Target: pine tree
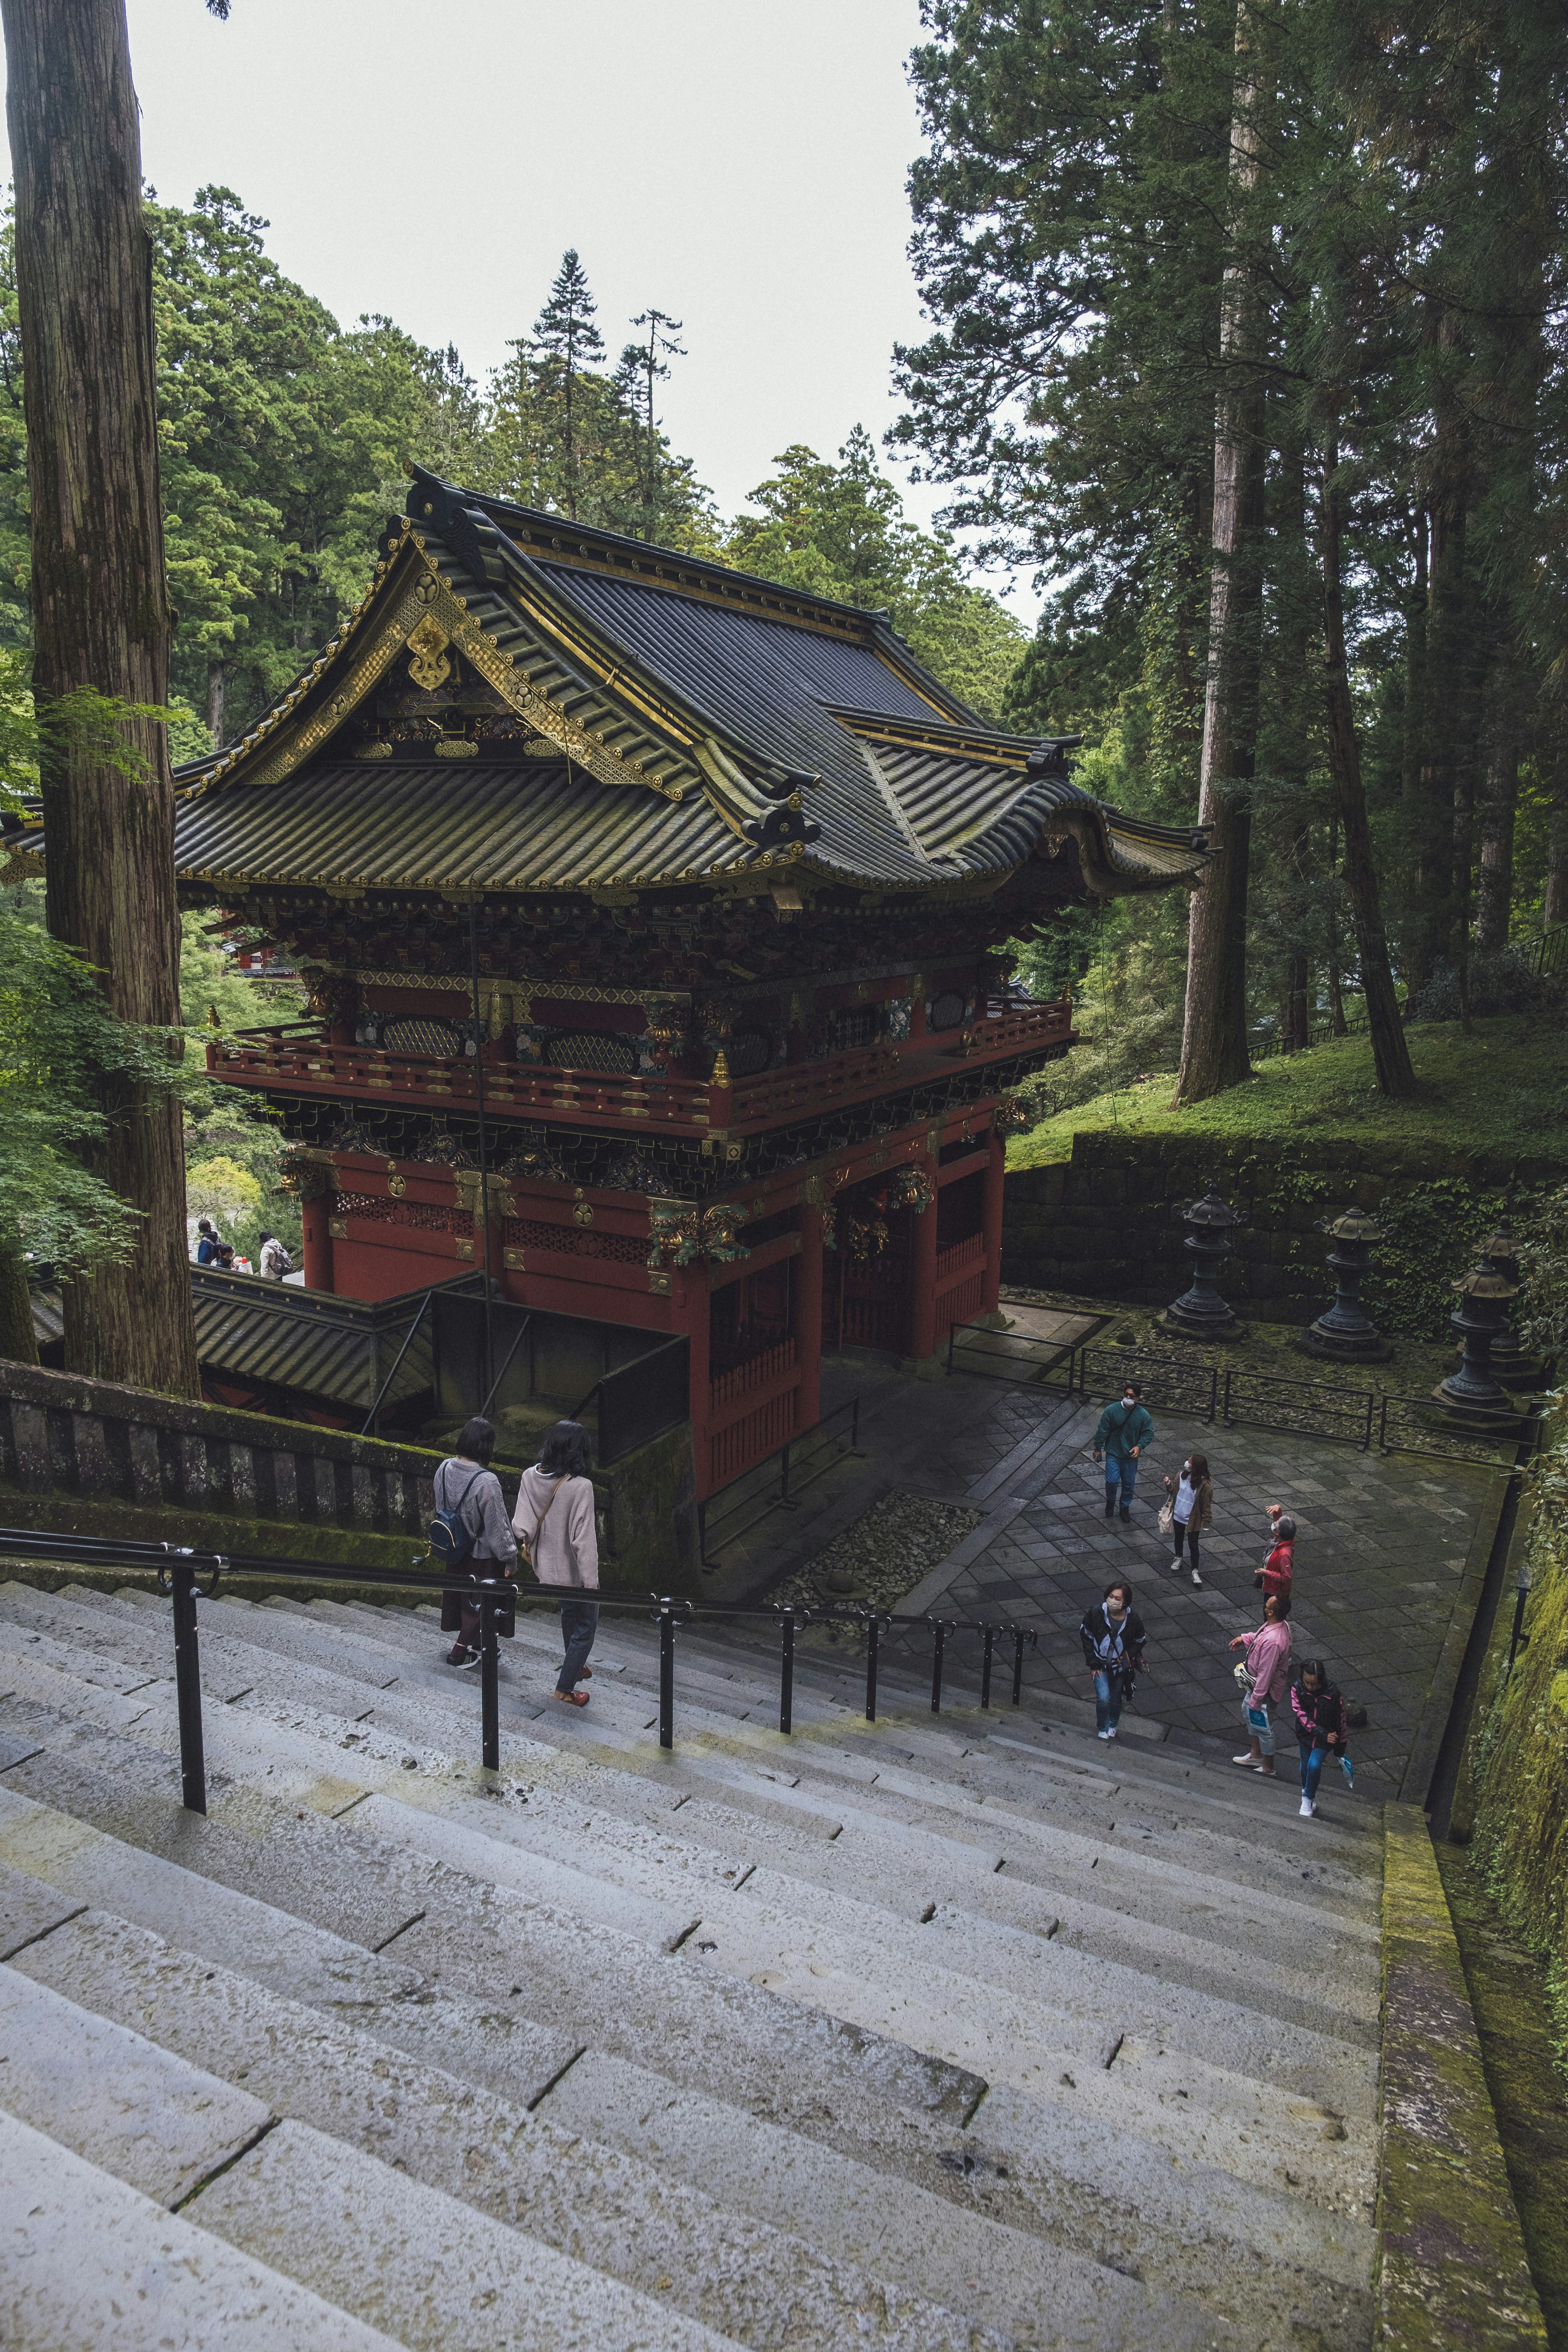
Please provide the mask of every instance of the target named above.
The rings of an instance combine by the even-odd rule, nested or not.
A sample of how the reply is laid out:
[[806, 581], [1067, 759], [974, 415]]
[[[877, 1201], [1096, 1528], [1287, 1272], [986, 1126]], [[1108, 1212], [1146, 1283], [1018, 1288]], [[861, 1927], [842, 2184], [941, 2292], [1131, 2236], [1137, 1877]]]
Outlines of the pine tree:
[[594, 323], [596, 309], [577, 250], [568, 248], [534, 327], [531, 352], [540, 360], [543, 379], [558, 398], [561, 406], [564, 508], [569, 519], [577, 520], [582, 457], [578, 446], [580, 378], [597, 368], [605, 354], [603, 339]]

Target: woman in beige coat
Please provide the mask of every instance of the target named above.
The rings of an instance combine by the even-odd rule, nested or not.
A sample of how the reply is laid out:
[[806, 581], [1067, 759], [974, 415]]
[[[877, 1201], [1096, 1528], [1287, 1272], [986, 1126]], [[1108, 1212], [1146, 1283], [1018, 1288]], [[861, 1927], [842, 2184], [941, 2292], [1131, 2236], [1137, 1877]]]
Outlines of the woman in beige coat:
[[564, 1657], [553, 1696], [561, 1703], [580, 1706], [588, 1705], [589, 1694], [577, 1689], [578, 1683], [592, 1677], [587, 1660], [596, 1633], [597, 1601], [585, 1597], [598, 1591], [598, 1559], [590, 1441], [580, 1423], [563, 1420], [548, 1433], [538, 1464], [523, 1473], [511, 1525], [526, 1549], [541, 1586], [562, 1588], [561, 1610]]

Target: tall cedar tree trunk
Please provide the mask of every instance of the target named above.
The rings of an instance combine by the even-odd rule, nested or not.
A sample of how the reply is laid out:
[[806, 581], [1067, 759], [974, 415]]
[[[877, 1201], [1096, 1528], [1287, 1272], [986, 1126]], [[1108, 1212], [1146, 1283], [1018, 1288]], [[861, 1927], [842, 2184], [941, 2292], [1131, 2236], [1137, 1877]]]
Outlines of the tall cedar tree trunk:
[[1344, 835], [1343, 871], [1355, 927], [1357, 952], [1380, 1091], [1388, 1097], [1413, 1098], [1417, 1090], [1392, 976], [1372, 847], [1348, 673], [1344, 629], [1341, 544], [1341, 491], [1337, 484], [1338, 447], [1331, 441], [1324, 451], [1321, 504], [1321, 546], [1325, 648], [1325, 698], [1328, 746], [1338, 814]]
[[1336, 813], [1329, 820], [1327, 863], [1329, 887], [1325, 901], [1326, 910], [1325, 933], [1327, 982], [1330, 1000], [1331, 1034], [1337, 1038], [1349, 1033], [1342, 992], [1342, 960], [1341, 952], [1338, 891], [1339, 875], [1339, 820]]
[[18, 1253], [0, 1246], [0, 1358], [36, 1365], [39, 1360], [25, 1263]]
[[[1221, 298], [1220, 349], [1222, 384], [1216, 409], [1209, 642], [1198, 820], [1207, 835], [1211, 859], [1204, 881], [1192, 896], [1182, 1056], [1175, 1101], [1200, 1101], [1249, 1076], [1246, 929], [1250, 858], [1251, 797], [1246, 787], [1253, 773], [1258, 702], [1264, 393], [1256, 362], [1261, 312], [1248, 264], [1235, 259], [1226, 268]], [[1247, 0], [1236, 11], [1237, 84], [1229, 156], [1233, 221], [1237, 227], [1247, 213], [1261, 173], [1261, 144], [1257, 119], [1261, 93]]]
[[1548, 866], [1542, 923], [1549, 928], [1568, 919], [1568, 716], [1559, 704], [1552, 714], [1551, 802], [1548, 844]]
[[1311, 688], [1310, 635], [1316, 601], [1307, 537], [1306, 447], [1302, 433], [1287, 419], [1277, 436], [1279, 468], [1271, 507], [1272, 539], [1278, 551], [1275, 595], [1279, 616], [1270, 665], [1275, 728], [1271, 765], [1279, 780], [1283, 879], [1279, 910], [1288, 944], [1284, 960], [1281, 1039], [1286, 1051], [1304, 1050], [1310, 1041], [1312, 972], [1307, 932], [1311, 890], [1311, 846], [1308, 811], [1310, 730], [1306, 706]]
[[[1431, 452], [1428, 505], [1431, 524], [1428, 598], [1417, 822], [1422, 896], [1415, 924], [1409, 978], [1412, 993], [1418, 992], [1438, 964], [1454, 957], [1455, 815], [1463, 823], [1463, 799], [1469, 771], [1465, 732], [1474, 624], [1468, 556], [1468, 508], [1472, 487], [1471, 438], [1468, 424], [1444, 390]], [[1436, 330], [1440, 347], [1457, 341], [1458, 329], [1447, 313]]]
[[[123, 0], [0, 0], [9, 71], [7, 111], [16, 186], [16, 247], [31, 499], [34, 686], [40, 706], [83, 687], [137, 704], [165, 703], [170, 636], [157, 467], [149, 245], [142, 219], [139, 129]], [[180, 1022], [173, 789], [163, 729], [129, 721], [125, 731], [147, 768], [136, 780], [58, 754], [43, 766], [47, 927], [96, 967], [111, 1010], [128, 1022], [174, 1027]], [[168, 1093], [104, 1088], [111, 1129], [92, 1158], [93, 1170], [147, 1220], [129, 1257], [65, 1288], [65, 1350], [68, 1369], [185, 1397], [200, 1393], [185, 1235], [184, 1172], [180, 1106]]]
[[1505, 634], [1500, 640], [1490, 678], [1480, 837], [1479, 875], [1474, 946], [1478, 956], [1496, 953], [1508, 943], [1513, 890], [1514, 841], [1518, 795], [1523, 682], [1512, 646]]

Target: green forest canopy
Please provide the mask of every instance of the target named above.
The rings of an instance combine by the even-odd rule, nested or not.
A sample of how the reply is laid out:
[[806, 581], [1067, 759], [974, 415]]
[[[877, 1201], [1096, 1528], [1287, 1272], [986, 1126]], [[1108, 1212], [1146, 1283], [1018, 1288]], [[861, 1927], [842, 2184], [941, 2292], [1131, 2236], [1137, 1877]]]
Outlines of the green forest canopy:
[[[366, 317], [347, 330], [268, 258], [262, 221], [226, 189], [204, 188], [188, 212], [150, 200], [169, 591], [177, 610], [173, 688], [218, 740], [231, 740], [308, 663], [362, 592], [387, 511], [401, 509], [409, 459], [478, 488], [879, 608], [945, 683], [994, 719], [1026, 636], [1016, 618], [970, 579], [950, 538], [915, 530], [858, 426], [834, 465], [796, 446], [752, 496], [762, 512], [725, 522], [689, 459], [673, 452], [658, 421], [658, 390], [679, 350], [673, 320], [650, 310], [611, 366], [580, 257], [569, 251], [534, 324], [481, 389], [467, 373], [456, 350], [427, 351], [385, 317]], [[28, 561], [25, 443], [16, 299], [8, 236], [0, 260], [0, 562], [10, 600], [1, 617], [12, 643], [25, 642]], [[207, 735], [176, 744], [176, 757], [205, 747]]]

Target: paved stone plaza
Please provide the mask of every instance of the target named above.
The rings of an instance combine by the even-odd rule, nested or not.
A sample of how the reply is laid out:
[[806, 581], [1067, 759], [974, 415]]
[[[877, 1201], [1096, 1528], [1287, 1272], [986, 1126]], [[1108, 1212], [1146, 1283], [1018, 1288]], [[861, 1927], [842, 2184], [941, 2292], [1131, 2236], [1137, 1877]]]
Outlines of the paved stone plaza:
[[[908, 1595], [902, 1609], [1023, 1622], [1038, 1628], [1039, 1652], [1027, 1669], [1027, 1687], [1081, 1703], [1089, 1696], [1076, 1631], [1084, 1610], [1116, 1572], [1130, 1576], [1148, 1633], [1148, 1674], [1137, 1689], [1136, 1710], [1178, 1740], [1242, 1746], [1230, 1636], [1262, 1619], [1251, 1579], [1267, 1549], [1266, 1504], [1279, 1500], [1299, 1522], [1292, 1622], [1295, 1658], [1321, 1654], [1350, 1702], [1367, 1707], [1367, 1727], [1352, 1734], [1359, 1786], [1377, 1800], [1398, 1795], [1423, 1732], [1413, 1777], [1425, 1780], [1477, 1599], [1500, 1499], [1501, 1482], [1482, 1468], [1419, 1456], [1365, 1454], [1342, 1444], [1154, 1412], [1156, 1439], [1143, 1465], [1131, 1523], [1105, 1519], [1103, 1475], [1089, 1454], [1100, 1410], [1005, 1381], [962, 1376], [913, 1382], [868, 1360], [844, 1361], [833, 1373], [837, 1394], [860, 1394], [863, 1460], [820, 1482], [784, 1528], [784, 1514], [765, 1521], [743, 1557], [747, 1580], [812, 1556], [881, 1494], [900, 1489], [967, 1503], [985, 1513], [970, 1536]], [[1195, 1447], [1207, 1454], [1215, 1488], [1214, 1526], [1202, 1540], [1203, 1589], [1170, 1573], [1171, 1548], [1155, 1528], [1163, 1481]], [[733, 1598], [742, 1562], [711, 1582]], [[1283, 1738], [1282, 1770], [1294, 1773], [1294, 1744]]]

